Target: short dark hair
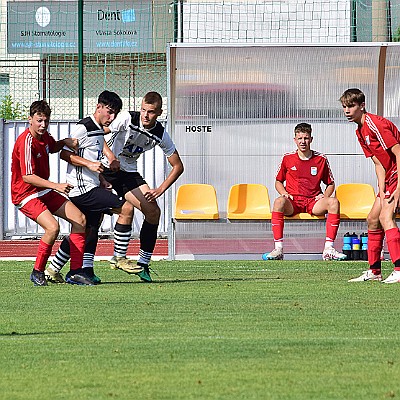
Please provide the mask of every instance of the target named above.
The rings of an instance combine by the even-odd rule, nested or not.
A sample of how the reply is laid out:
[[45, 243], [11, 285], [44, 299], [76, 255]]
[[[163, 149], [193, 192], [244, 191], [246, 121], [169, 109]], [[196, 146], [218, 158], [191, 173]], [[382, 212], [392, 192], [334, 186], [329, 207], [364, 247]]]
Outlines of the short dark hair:
[[340, 98], [340, 102], [346, 106], [349, 106], [354, 104], [355, 103], [359, 105], [366, 102], [365, 101], [365, 95], [360, 89], [356, 88], [350, 88], [345, 91]]
[[120, 97], [117, 93], [106, 90], [101, 93], [100, 94], [98, 98], [98, 103], [107, 106], [117, 113], [122, 109], [122, 101]]
[[162, 107], [162, 99], [161, 95], [157, 92], [148, 92], [143, 98], [143, 102], [147, 104], [157, 105], [160, 110]]
[[51, 114], [51, 109], [47, 101], [43, 100], [39, 100], [33, 102], [30, 107], [29, 114], [32, 118], [35, 114], [42, 114], [49, 118]]
[[307, 133], [311, 135], [312, 131], [312, 128], [310, 124], [306, 123], [300, 123], [296, 125], [294, 131], [295, 135], [297, 133]]

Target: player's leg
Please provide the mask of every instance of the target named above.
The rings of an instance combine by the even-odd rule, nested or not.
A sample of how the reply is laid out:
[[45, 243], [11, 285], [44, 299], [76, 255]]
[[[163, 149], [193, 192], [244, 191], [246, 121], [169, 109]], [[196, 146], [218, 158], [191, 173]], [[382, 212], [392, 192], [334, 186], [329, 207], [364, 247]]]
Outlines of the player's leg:
[[70, 254], [70, 270], [66, 276], [66, 281], [67, 283], [83, 285], [90, 285], [94, 283], [86, 276], [83, 270], [83, 259], [85, 240], [86, 219], [83, 213], [70, 201], [67, 201], [54, 213], [58, 216], [68, 221], [71, 225], [71, 232], [69, 236]]
[[[45, 286], [47, 283], [44, 275], [44, 271], [54, 243], [59, 233], [59, 224], [47, 206], [45, 196], [40, 196], [42, 197], [32, 199], [19, 209], [24, 215], [33, 220], [41, 226], [44, 231], [44, 233], [39, 243], [36, 259], [30, 278], [33, 283], [38, 286]], [[56, 207], [57, 207], [65, 201], [65, 197], [64, 200], [56, 199], [54, 203]], [[48, 200], [52, 196], [47, 196]]]
[[98, 232], [103, 218], [103, 214], [98, 212], [94, 212], [92, 213], [86, 213], [87, 220], [86, 229], [86, 233], [85, 246], [83, 258], [83, 269], [86, 275], [92, 280], [95, 285], [101, 283], [101, 279], [95, 274], [94, 269], [94, 259], [96, 251], [98, 240]]
[[[135, 262], [131, 261], [126, 257], [130, 240], [132, 233], [132, 226], [134, 214], [134, 205], [125, 200], [125, 203], [121, 206], [118, 218], [114, 227], [114, 249], [113, 256], [110, 260], [111, 268], [116, 269], [120, 269], [130, 274], [134, 274], [142, 271], [142, 268], [138, 268]], [[136, 178], [138, 176], [143, 180], [138, 173], [129, 173], [120, 170], [116, 172], [113, 172], [107, 169], [104, 174], [105, 179], [111, 184], [113, 188], [119, 195], [125, 199], [125, 195], [132, 189], [137, 187], [138, 185]]]
[[[143, 195], [138, 188], [142, 185], [147, 185], [144, 179], [136, 172], [129, 173], [122, 171], [118, 172], [106, 177], [112, 185], [119, 195], [123, 195], [127, 201], [123, 205], [114, 228], [114, 254], [110, 262], [113, 269], [120, 269], [131, 274], [138, 274], [143, 272], [143, 267], [128, 259], [126, 256], [132, 232], [132, 226], [134, 214], [134, 209], [137, 208], [142, 211], [141, 201], [137, 198], [139, 197], [145, 200]], [[134, 191], [137, 195], [133, 194]]]
[[380, 222], [385, 232], [388, 250], [392, 261], [394, 265], [394, 269], [392, 273], [382, 282], [387, 283], [400, 283], [400, 232], [397, 226], [395, 218], [396, 214], [396, 206], [394, 201], [389, 202], [387, 198], [386, 198], [381, 201], [382, 208], [380, 214]]
[[50, 261], [50, 265], [46, 268], [45, 273], [46, 278], [49, 282], [56, 283], [66, 283], [61, 272], [62, 269], [69, 260], [70, 258], [70, 251], [69, 236], [66, 236], [62, 241], [55, 255]]
[[[98, 238], [98, 230], [102, 220], [102, 213], [89, 213], [91, 214], [86, 214], [87, 220], [85, 243], [82, 268], [84, 273], [96, 284], [100, 283], [101, 279], [94, 274], [94, 258], [97, 246]], [[49, 266], [46, 270], [45, 273], [47, 280], [53, 283], [65, 283], [60, 271], [70, 259], [70, 250], [69, 235], [62, 240], [59, 248], [51, 261]]]
[[142, 212], [144, 216], [144, 220], [140, 232], [140, 250], [137, 265], [143, 268], [142, 272], [138, 274], [141, 279], [148, 282], [152, 281], [150, 275], [149, 266], [154, 249], [156, 244], [158, 227], [161, 213], [161, 211], [156, 201], [148, 202], [144, 196], [146, 192], [150, 190], [149, 186], [146, 184], [142, 184], [137, 188], [132, 190], [125, 196], [129, 203]]
[[44, 233], [39, 243], [36, 259], [33, 270], [31, 276], [31, 280], [34, 284], [39, 286], [43, 286], [47, 284], [44, 273], [47, 261], [50, 256], [54, 243], [59, 233], [59, 225], [57, 221], [49, 210], [45, 210], [37, 217], [36, 222], [44, 229]]
[[[112, 192], [103, 188], [97, 187], [82, 195], [72, 197], [71, 200], [85, 215], [86, 219], [86, 231], [85, 248], [83, 256], [83, 269], [85, 274], [96, 284], [101, 282], [100, 278], [94, 274], [94, 260], [98, 239], [98, 230], [101, 224], [103, 217], [103, 213], [119, 212], [125, 201], [123, 198], [116, 195]], [[69, 238], [63, 240], [59, 249], [52, 261], [48, 269], [48, 273], [52, 275], [58, 274], [60, 270], [66, 263], [70, 256], [70, 251]]]
[[376, 198], [372, 208], [367, 217], [368, 237], [368, 250], [367, 248], [369, 269], [363, 272], [360, 276], [350, 279], [349, 282], [382, 281], [381, 268], [381, 254], [383, 247], [383, 242], [385, 234], [379, 219], [381, 208], [381, 202], [379, 197]]
[[325, 197], [315, 202], [312, 208], [311, 214], [316, 215], [323, 215], [327, 214], [326, 223], [326, 230], [325, 243], [323, 252], [322, 256], [323, 260], [338, 260], [336, 261], [344, 260], [348, 257], [344, 254], [339, 252], [334, 248], [334, 242], [337, 236], [338, 231], [340, 223], [340, 205], [338, 200], [334, 197]]
[[281, 196], [276, 198], [274, 202], [271, 220], [272, 229], [274, 241], [274, 250], [268, 253], [264, 253], [262, 256], [262, 260], [279, 260], [283, 259], [283, 243], [284, 221], [284, 216], [293, 214], [295, 210], [292, 202], [286, 197]]
[[122, 207], [114, 228], [114, 256], [120, 258], [126, 257], [127, 252], [132, 232], [132, 225], [134, 214], [134, 207], [132, 203], [127, 201]]
[[142, 272], [143, 268], [137, 266], [136, 262], [131, 261], [126, 257], [130, 240], [132, 233], [132, 225], [134, 213], [134, 205], [128, 201], [123, 204], [116, 223], [114, 227], [114, 253], [110, 262], [112, 269], [120, 269], [130, 274], [137, 274]]

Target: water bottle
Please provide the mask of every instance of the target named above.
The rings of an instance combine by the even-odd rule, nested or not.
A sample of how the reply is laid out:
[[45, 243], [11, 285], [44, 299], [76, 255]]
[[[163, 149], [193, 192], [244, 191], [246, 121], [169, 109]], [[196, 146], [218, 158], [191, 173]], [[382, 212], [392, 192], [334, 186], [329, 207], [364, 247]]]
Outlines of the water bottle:
[[360, 260], [360, 251], [361, 249], [360, 240], [357, 235], [357, 234], [354, 233], [353, 232], [351, 241], [352, 245], [352, 259], [355, 260]]
[[351, 238], [352, 240], [350, 233], [348, 232], [347, 231], [343, 238], [343, 247], [342, 252], [347, 256], [346, 260], [351, 260], [352, 249]]
[[361, 243], [361, 259], [365, 261], [368, 261], [368, 251], [367, 253], [368, 247], [368, 235], [367, 233], [363, 233], [360, 235]]

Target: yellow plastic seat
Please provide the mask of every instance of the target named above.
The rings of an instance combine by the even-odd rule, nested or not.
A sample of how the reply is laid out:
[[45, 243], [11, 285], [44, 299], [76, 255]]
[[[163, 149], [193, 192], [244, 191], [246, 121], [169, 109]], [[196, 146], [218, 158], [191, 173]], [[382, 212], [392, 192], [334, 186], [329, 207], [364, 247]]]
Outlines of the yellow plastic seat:
[[336, 189], [336, 196], [340, 203], [340, 215], [342, 219], [365, 219], [369, 213], [375, 200], [376, 196], [374, 189], [371, 185], [362, 183], [351, 183], [347, 184], [341, 184]]
[[227, 214], [227, 218], [233, 220], [245, 220], [249, 219], [266, 220], [271, 218], [270, 200], [267, 187], [260, 184], [235, 184], [230, 189], [228, 197]]
[[176, 220], [189, 220], [193, 219], [200, 220], [219, 220], [219, 215], [218, 206], [215, 188], [211, 185], [207, 184], [184, 184], [179, 187], [176, 195], [175, 210], [175, 214], [174, 216]]

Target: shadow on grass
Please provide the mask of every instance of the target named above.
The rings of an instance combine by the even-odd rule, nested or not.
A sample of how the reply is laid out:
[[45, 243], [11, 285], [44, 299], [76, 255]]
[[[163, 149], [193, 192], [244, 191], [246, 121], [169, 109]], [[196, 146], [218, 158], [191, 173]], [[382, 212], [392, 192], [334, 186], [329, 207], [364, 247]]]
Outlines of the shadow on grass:
[[280, 280], [280, 277], [263, 277], [261, 278], [210, 278], [182, 279], [160, 280], [154, 280], [151, 282], [136, 281], [128, 282], [127, 281], [119, 282], [114, 281], [112, 282], [101, 282], [100, 286], [106, 285], [123, 284], [152, 284], [150, 285], [159, 284], [173, 284], [182, 283], [205, 282], [242, 282], [259, 281], [263, 281]]
[[47, 331], [43, 332], [25, 332], [25, 333], [13, 331], [12, 332], [8, 332], [0, 333], [0, 337], [5, 337], [24, 336], [37, 336], [44, 335], [48, 336], [50, 334], [64, 334], [67, 332], [63, 331], [51, 332]]

